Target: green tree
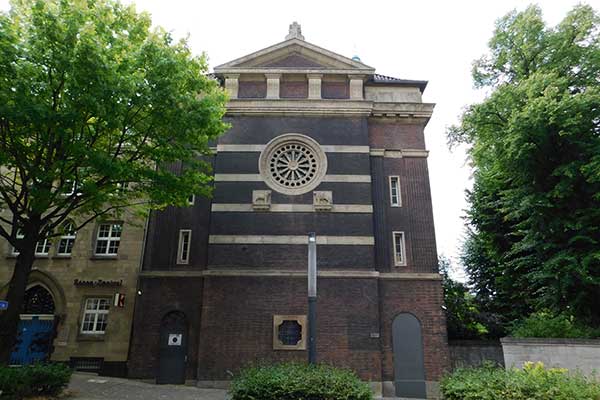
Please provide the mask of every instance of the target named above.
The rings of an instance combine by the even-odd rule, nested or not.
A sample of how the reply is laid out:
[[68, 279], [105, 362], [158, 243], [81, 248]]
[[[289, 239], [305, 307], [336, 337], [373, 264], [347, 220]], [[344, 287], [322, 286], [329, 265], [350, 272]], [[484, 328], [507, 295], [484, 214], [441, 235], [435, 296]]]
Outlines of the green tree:
[[18, 252], [7, 296], [9, 307], [0, 317], [0, 363], [7, 363], [14, 340], [26, 285], [34, 260], [35, 245], [38, 240], [60, 234], [60, 227], [69, 218], [75, 218], [77, 229], [99, 217], [133, 207], [141, 211], [173, 205], [183, 205], [190, 194], [209, 195], [211, 179], [208, 165], [200, 160], [209, 152], [208, 143], [228, 127], [221, 121], [225, 111], [226, 96], [216, 81], [208, 78], [206, 58], [193, 56], [185, 40], [176, 42], [161, 28], [152, 29], [149, 14], [137, 14], [133, 6], [125, 6], [114, 0], [14, 0], [10, 12], [0, 14], [0, 206], [6, 212], [1, 215], [0, 233]]
[[467, 215], [469, 233], [464, 250], [463, 259], [478, 299], [485, 309], [502, 312], [510, 319], [519, 319], [533, 310], [549, 309], [556, 313], [566, 312], [591, 325], [600, 326], [600, 26], [598, 14], [589, 6], [576, 6], [556, 27], [545, 26], [539, 7], [531, 6], [522, 12], [512, 12], [499, 20], [489, 46], [489, 54], [474, 63], [473, 76], [476, 86], [487, 90], [489, 94], [483, 102], [468, 107], [459, 124], [448, 131], [450, 143], [467, 143], [474, 171], [474, 188], [468, 195], [470, 206]]

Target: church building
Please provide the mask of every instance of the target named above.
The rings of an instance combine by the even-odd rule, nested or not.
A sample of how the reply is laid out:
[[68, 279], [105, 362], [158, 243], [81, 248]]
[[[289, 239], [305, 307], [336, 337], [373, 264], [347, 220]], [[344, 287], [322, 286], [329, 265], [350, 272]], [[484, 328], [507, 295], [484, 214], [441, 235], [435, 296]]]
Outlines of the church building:
[[226, 117], [232, 128], [217, 141], [211, 161], [214, 172], [214, 191], [211, 199], [190, 196], [188, 207], [171, 207], [150, 216], [138, 286], [128, 365], [129, 376], [173, 384], [191, 380], [204, 387], [224, 387], [243, 366], [256, 362], [307, 361], [307, 259], [308, 233], [316, 233], [318, 280], [316, 335], [317, 361], [352, 369], [380, 395], [421, 398], [436, 396], [437, 382], [449, 363], [441, 281], [438, 269], [424, 130], [435, 105], [421, 101], [427, 82], [394, 78], [378, 74], [357, 57], [348, 58], [305, 41], [298, 24], [293, 23], [284, 41], [214, 68], [214, 74], [230, 95]]

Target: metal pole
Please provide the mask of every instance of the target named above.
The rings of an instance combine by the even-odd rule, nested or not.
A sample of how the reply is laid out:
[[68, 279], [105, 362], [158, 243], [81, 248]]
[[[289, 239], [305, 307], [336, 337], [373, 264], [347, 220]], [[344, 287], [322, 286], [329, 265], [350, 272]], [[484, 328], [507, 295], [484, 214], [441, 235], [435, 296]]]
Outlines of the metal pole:
[[316, 311], [317, 289], [317, 269], [316, 246], [316, 234], [312, 231], [308, 236], [308, 337], [308, 360], [310, 364], [316, 364]]

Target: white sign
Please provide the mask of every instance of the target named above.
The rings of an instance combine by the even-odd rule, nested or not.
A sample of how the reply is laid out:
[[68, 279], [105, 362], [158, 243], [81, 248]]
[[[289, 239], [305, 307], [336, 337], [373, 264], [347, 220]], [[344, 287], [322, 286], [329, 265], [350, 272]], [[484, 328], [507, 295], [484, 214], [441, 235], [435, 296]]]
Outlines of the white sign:
[[168, 345], [171, 346], [181, 346], [182, 344], [182, 334], [169, 334], [168, 339]]

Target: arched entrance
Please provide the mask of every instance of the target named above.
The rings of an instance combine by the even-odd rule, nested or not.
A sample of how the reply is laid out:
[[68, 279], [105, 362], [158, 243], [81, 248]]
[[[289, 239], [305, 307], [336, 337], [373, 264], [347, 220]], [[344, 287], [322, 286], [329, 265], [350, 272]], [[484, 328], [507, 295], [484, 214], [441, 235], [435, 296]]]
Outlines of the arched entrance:
[[51, 353], [53, 340], [55, 331], [55, 302], [53, 297], [49, 290], [41, 284], [33, 284], [26, 291], [23, 305], [20, 317], [17, 339], [12, 353], [10, 363], [13, 365], [25, 365], [48, 360]]
[[157, 384], [181, 384], [185, 383], [185, 372], [186, 366], [188, 333], [186, 317], [184, 313], [178, 311], [174, 311], [165, 315], [162, 320], [160, 329], [159, 360], [159, 369], [157, 379]]
[[394, 379], [396, 396], [406, 398], [426, 398], [426, 390], [421, 325], [418, 319], [414, 315], [407, 313], [403, 313], [396, 316], [392, 324], [393, 344], [394, 366]]

